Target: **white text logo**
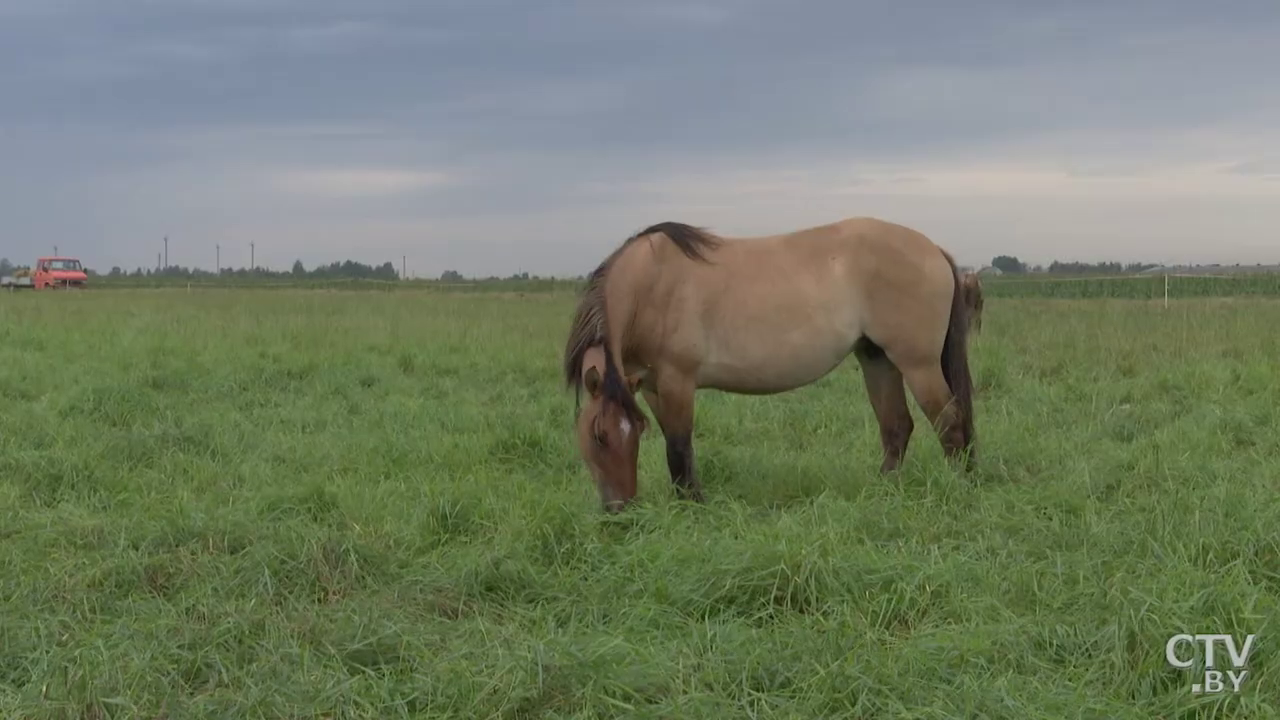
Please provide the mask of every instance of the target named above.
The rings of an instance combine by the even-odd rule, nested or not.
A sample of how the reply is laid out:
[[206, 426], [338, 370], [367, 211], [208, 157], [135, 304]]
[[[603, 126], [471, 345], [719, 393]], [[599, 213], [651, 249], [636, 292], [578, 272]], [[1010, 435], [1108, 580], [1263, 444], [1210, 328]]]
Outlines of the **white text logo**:
[[[1232, 691], [1238, 693], [1249, 671], [1245, 668], [1256, 635], [1247, 635], [1242, 647], [1238, 647], [1235, 638], [1226, 634], [1176, 634], [1168, 640], [1165, 647], [1166, 658], [1171, 666], [1183, 669], [1192, 668], [1197, 658], [1195, 648], [1197, 643], [1202, 645], [1203, 651], [1200, 655], [1203, 669], [1203, 682], [1194, 684], [1190, 687], [1193, 693], [1220, 693], [1229, 686]], [[1221, 669], [1229, 663], [1229, 669]]]

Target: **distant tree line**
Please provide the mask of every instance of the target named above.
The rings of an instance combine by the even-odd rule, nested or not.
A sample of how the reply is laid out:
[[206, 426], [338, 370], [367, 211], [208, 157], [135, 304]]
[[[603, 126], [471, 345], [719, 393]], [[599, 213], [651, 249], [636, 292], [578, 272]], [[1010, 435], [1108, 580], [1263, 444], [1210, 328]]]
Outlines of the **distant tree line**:
[[[300, 260], [296, 260], [288, 271], [275, 270], [262, 266], [251, 269], [225, 267], [216, 272], [203, 268], [174, 265], [162, 268], [157, 267], [145, 268], [140, 266], [130, 270], [114, 265], [105, 275], [87, 266], [84, 271], [91, 276], [114, 278], [193, 280], [209, 280], [215, 278], [284, 280], [293, 279], [332, 280], [398, 280], [401, 276], [395, 265], [389, 261], [377, 266], [351, 260], [320, 265], [308, 270]], [[519, 272], [506, 277], [494, 276], [468, 278], [454, 269], [443, 271], [439, 279], [444, 282], [501, 282], [550, 280], [525, 272]], [[15, 265], [6, 258], [0, 258], [0, 275], [8, 274], [25, 265]]]
[[443, 282], [491, 282], [531, 280], [537, 281], [543, 279], [536, 275], [531, 276], [528, 272], [522, 272], [513, 274], [504, 278], [492, 275], [485, 277], [467, 278], [455, 270], [446, 270], [441, 275], [439, 279]]
[[1096, 275], [1109, 275], [1140, 272], [1157, 266], [1157, 264], [1142, 262], [1121, 263], [1117, 262], [1100, 262], [1094, 263], [1053, 261], [1047, 267], [1040, 265], [1029, 266], [1015, 256], [999, 255], [992, 259], [991, 266], [1006, 274], [1033, 273]]
[[207, 269], [173, 265], [163, 268], [147, 268], [137, 267], [130, 271], [114, 265], [105, 276], [110, 278], [160, 278], [194, 280], [218, 278], [237, 279], [255, 278], [260, 279], [313, 279], [318, 280], [357, 279], [396, 280], [400, 277], [393, 263], [388, 261], [377, 267], [351, 260], [330, 263], [307, 270], [301, 261], [297, 259], [289, 271], [275, 270], [261, 266], [251, 269], [242, 267], [238, 268], [225, 267], [216, 272]]
[[[130, 271], [114, 265], [104, 276], [111, 278], [158, 278], [192, 280], [220, 278], [233, 279], [245, 279], [384, 280], [399, 280], [400, 276], [394, 264], [389, 261], [377, 266], [350, 260], [321, 265], [308, 270], [300, 260], [296, 260], [289, 271], [275, 270], [261, 266], [252, 269], [223, 267], [217, 272], [206, 269], [174, 265], [164, 268], [149, 268], [137, 267]], [[1158, 266], [1147, 262], [1067, 262], [1054, 260], [1048, 266], [1026, 264], [1016, 256], [1000, 255], [992, 258], [990, 265], [1006, 274], [1045, 273], [1060, 275], [1109, 275], [1136, 273]], [[441, 282], [469, 282], [538, 281], [544, 279], [526, 272], [516, 273], [506, 277], [493, 276], [468, 278], [456, 270], [448, 269], [439, 276]], [[6, 258], [0, 258], [0, 275], [10, 274], [21, 266], [14, 264]], [[85, 272], [93, 277], [101, 274], [87, 267]]]

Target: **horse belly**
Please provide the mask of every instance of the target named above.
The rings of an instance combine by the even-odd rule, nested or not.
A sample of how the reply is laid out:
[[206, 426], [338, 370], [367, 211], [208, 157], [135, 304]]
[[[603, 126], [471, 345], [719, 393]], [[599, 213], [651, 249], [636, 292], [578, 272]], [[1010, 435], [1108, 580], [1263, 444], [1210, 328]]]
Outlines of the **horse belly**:
[[698, 374], [698, 386], [741, 394], [773, 394], [790, 391], [817, 381], [839, 366], [850, 353], [860, 332], [852, 326], [833, 328], [815, 323], [805, 323], [784, 331], [772, 332], [763, 329], [753, 334], [742, 333], [731, 339], [720, 333], [712, 333], [709, 350]]

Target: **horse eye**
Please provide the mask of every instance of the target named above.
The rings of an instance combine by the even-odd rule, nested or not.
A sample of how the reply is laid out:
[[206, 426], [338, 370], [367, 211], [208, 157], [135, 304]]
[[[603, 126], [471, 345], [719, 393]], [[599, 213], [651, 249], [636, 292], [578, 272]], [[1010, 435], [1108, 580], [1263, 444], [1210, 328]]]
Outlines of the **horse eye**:
[[594, 435], [594, 440], [598, 446], [603, 447], [607, 446], [607, 435], [601, 432], [597, 431]]

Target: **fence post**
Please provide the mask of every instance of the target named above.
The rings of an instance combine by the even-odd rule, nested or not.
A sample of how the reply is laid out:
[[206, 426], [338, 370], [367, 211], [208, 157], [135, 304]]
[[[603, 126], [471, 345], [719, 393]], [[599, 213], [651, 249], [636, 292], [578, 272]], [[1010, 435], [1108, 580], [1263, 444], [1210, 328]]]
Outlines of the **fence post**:
[[1168, 301], [1169, 277], [1167, 273], [1164, 276], [1164, 308], [1167, 309], [1168, 307]]

